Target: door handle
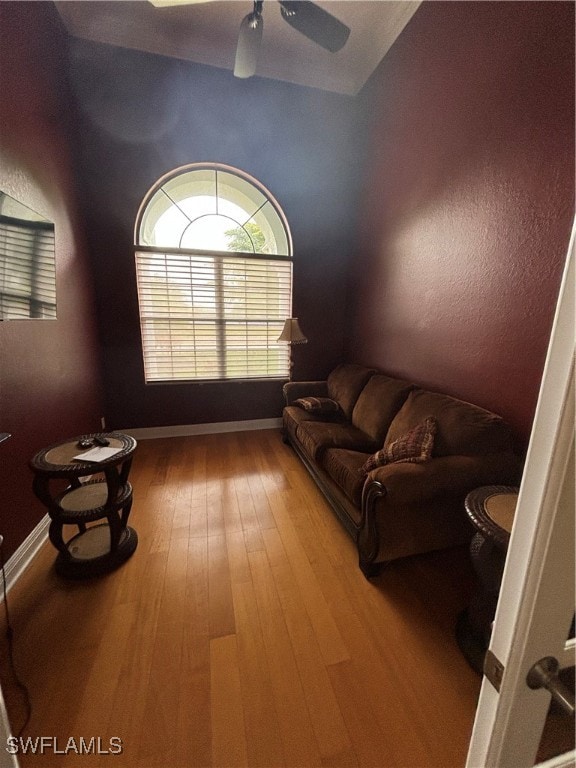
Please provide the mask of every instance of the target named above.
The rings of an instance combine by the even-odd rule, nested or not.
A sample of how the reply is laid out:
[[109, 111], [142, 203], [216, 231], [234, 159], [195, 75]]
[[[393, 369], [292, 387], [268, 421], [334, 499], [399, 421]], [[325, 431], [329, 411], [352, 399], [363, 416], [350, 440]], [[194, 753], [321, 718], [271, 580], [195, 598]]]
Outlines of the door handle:
[[537, 689], [544, 688], [549, 691], [553, 699], [561, 708], [564, 713], [571, 716], [575, 715], [575, 702], [574, 693], [562, 682], [558, 676], [559, 668], [559, 661], [554, 657], [549, 656], [541, 659], [532, 666], [527, 675], [526, 682], [531, 689]]

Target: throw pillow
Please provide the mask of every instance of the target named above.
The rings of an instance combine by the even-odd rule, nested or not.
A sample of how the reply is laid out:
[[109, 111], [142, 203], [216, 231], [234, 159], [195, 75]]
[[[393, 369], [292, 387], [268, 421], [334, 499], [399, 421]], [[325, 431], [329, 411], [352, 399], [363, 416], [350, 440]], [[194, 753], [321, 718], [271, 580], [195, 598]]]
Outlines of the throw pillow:
[[340, 406], [335, 400], [325, 397], [303, 397], [295, 400], [293, 404], [300, 407], [309, 412], [319, 413], [323, 414], [328, 413], [335, 413], [340, 410]]
[[423, 463], [431, 458], [437, 427], [437, 422], [435, 418], [429, 417], [422, 422], [394, 441], [371, 456], [360, 469], [361, 474], [367, 474], [375, 468], [391, 463], [402, 463], [406, 462], [417, 463]]

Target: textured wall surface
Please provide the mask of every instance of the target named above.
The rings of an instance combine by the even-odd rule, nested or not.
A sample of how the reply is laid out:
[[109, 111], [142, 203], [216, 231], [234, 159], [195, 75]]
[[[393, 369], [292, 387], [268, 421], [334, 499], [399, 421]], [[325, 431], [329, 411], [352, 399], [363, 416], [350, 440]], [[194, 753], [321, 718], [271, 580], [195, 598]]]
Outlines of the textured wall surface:
[[280, 381], [154, 385], [144, 385], [134, 262], [133, 234], [138, 207], [150, 187], [165, 173], [188, 163], [207, 161], [223, 162], [252, 174], [270, 190], [286, 213], [294, 241], [294, 313], [310, 342], [294, 351], [296, 377], [305, 378], [325, 375], [342, 355], [348, 262], [356, 232], [361, 119], [355, 99], [255, 77], [244, 81], [233, 77], [231, 72], [101, 45], [78, 42], [74, 46], [71, 74], [78, 106], [79, 121], [75, 135], [83, 201], [100, 310], [99, 321], [103, 349], [107, 416], [112, 427], [141, 427], [279, 417], [283, 402]]
[[436, 2], [422, 5], [362, 94], [374, 111], [365, 182], [364, 217], [352, 291], [355, 309], [349, 350], [355, 359], [492, 409], [508, 419], [524, 443], [530, 432], [571, 227], [574, 207], [574, 7], [572, 3], [502, 3]]
[[63, 59], [67, 40], [51, 3], [0, 3], [0, 188], [55, 222], [58, 316], [56, 320], [14, 320], [0, 323], [0, 430], [12, 433], [12, 438], [0, 446], [0, 485], [2, 492], [0, 511], [0, 532], [4, 537], [6, 558], [21, 543], [47, 512], [32, 494], [32, 475], [27, 462], [42, 447], [61, 439], [98, 428], [101, 409], [99, 398], [100, 379], [89, 264], [79, 231], [74, 199], [69, 148], [64, 130], [67, 107]]
[[[131, 52], [78, 44], [68, 60], [68, 40], [50, 3], [0, 3], [0, 187], [56, 221], [58, 320], [0, 323], [0, 430], [14, 433], [0, 448], [0, 478], [3, 496], [0, 525], [8, 556], [45, 514], [31, 492], [30, 456], [50, 441], [99, 427], [99, 371], [104, 370], [109, 422], [115, 426], [149, 426], [277, 416], [282, 399], [278, 383], [143, 386], [132, 245], [134, 219], [143, 195], [162, 173], [188, 161], [213, 160], [238, 166], [258, 177], [278, 199], [290, 220], [296, 252], [294, 307], [311, 342], [295, 350], [297, 378], [324, 376], [341, 355], [346, 325], [352, 326], [347, 356], [491, 408], [507, 418], [524, 441], [529, 434], [572, 220], [574, 201], [574, 14], [572, 3], [426, 3], [420, 8], [359, 99], [350, 99], [256, 78], [243, 83], [222, 72]], [[373, 118], [369, 143], [363, 139], [366, 115]], [[76, 212], [75, 183], [81, 184], [82, 209]], [[85, 223], [91, 258], [87, 260], [82, 231]], [[91, 268], [99, 301], [94, 313]], [[347, 312], [346, 281], [349, 273], [351, 310]], [[66, 85], [69, 76], [74, 87], [74, 108]], [[94, 336], [98, 318], [100, 348]]]

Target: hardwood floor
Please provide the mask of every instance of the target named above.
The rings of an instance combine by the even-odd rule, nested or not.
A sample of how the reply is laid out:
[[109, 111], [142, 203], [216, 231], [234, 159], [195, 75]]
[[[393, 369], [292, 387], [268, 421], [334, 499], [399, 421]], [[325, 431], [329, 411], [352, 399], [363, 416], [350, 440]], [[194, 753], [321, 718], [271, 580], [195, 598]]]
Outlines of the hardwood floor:
[[[118, 766], [124, 768], [254, 767], [371, 766], [375, 768], [447, 768], [464, 765], [480, 683], [459, 652], [453, 634], [457, 613], [466, 605], [472, 580], [466, 549], [446, 551], [395, 563], [369, 583], [358, 569], [355, 546], [290, 448], [282, 443], [277, 430], [140, 441], [131, 473], [135, 499], [129, 523], [138, 531], [139, 545], [133, 557], [112, 575], [85, 582], [64, 581], [53, 572], [55, 550], [47, 543], [9, 595], [17, 670], [31, 693], [32, 716], [23, 736], [57, 738], [56, 748], [65, 752], [70, 739], [100, 737], [100, 752], [108, 748], [111, 737], [122, 739], [122, 754], [54, 754], [54, 750], [18, 756], [22, 766]], [[2, 686], [15, 733], [23, 721], [22, 697], [11, 679], [2, 645]]]

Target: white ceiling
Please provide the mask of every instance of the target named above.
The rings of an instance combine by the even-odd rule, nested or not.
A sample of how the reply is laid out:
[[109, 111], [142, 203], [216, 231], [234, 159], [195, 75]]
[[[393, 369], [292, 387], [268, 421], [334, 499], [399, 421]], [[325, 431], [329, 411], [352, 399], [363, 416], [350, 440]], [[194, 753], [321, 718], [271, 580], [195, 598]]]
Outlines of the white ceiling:
[[[330, 0], [316, 3], [350, 27], [351, 31], [347, 44], [338, 53], [329, 53], [294, 29], [282, 19], [278, 2], [266, 0], [263, 7], [264, 31], [256, 75], [352, 95], [360, 90], [419, 6], [421, 0]], [[55, 4], [69, 32], [76, 37], [122, 47], [135, 49], [233, 70], [238, 32], [242, 18], [254, 8], [251, 0], [226, 0], [158, 9], [146, 0], [127, 1], [111, 0], [67, 0]]]

